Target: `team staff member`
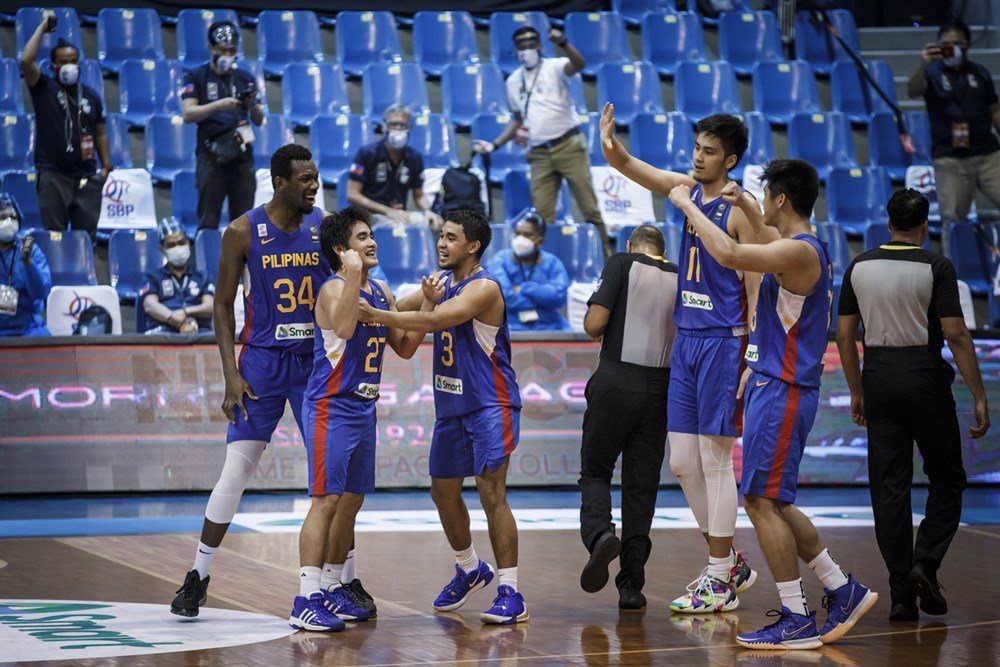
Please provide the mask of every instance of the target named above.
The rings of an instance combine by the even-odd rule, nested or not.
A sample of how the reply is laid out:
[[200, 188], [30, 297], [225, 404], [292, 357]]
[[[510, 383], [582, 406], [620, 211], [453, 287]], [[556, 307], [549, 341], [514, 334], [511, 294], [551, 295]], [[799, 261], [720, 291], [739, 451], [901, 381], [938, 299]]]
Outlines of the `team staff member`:
[[20, 217], [13, 201], [6, 195], [0, 194], [0, 337], [31, 336], [50, 336], [44, 317], [45, 301], [51, 289], [51, 273], [45, 256], [29, 235], [19, 239]]
[[190, 269], [191, 244], [179, 223], [173, 217], [160, 222], [160, 249], [166, 260], [166, 264], [158, 270], [147, 273], [144, 285], [140, 291], [138, 301], [153, 325], [144, 333], [187, 333], [212, 332], [211, 320], [214, 307], [214, 284], [199, 272]]
[[[972, 340], [963, 318], [954, 266], [945, 257], [920, 248], [927, 236], [928, 201], [913, 188], [895, 193], [887, 205], [892, 241], [857, 257], [846, 271], [840, 300], [837, 342], [851, 394], [851, 417], [858, 425], [867, 426], [870, 486], [878, 544], [889, 572], [891, 599], [890, 620], [917, 620], [917, 596], [920, 600], [920, 609], [929, 614], [946, 614], [947, 606], [935, 576], [959, 525], [966, 476], [962, 462], [961, 434], [951, 387], [956, 372], [940, 355], [945, 338], [974, 400], [975, 425], [968, 428], [972, 439], [984, 436], [990, 424], [987, 400]], [[911, 527], [912, 446], [916, 440], [930, 484], [925, 513], [914, 542]], [[859, 323], [864, 325], [864, 368], [862, 372], [855, 339]]]
[[[676, 330], [673, 320], [674, 303], [677, 290], [677, 265], [663, 259], [665, 244], [661, 231], [645, 224], [632, 232], [625, 252], [612, 256], [603, 270], [600, 286], [589, 301], [583, 325], [589, 336], [602, 340], [599, 366], [587, 385], [581, 456], [581, 536], [591, 556], [581, 575], [581, 585], [586, 592], [598, 592], [608, 580], [607, 564], [620, 553], [620, 572], [616, 578], [620, 608], [635, 609], [644, 607], [644, 566], [651, 551], [650, 531], [667, 437], [667, 391], [669, 383], [671, 351]], [[622, 539], [617, 538], [611, 518], [611, 480], [618, 455], [622, 455]]]

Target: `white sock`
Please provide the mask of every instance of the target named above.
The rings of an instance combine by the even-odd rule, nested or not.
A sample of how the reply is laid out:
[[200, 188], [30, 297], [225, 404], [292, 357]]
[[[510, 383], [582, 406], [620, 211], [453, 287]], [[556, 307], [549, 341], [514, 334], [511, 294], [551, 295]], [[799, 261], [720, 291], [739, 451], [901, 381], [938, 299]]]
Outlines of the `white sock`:
[[737, 553], [734, 547], [731, 547], [729, 558], [729, 564], [730, 570], [736, 566]]
[[210, 566], [215, 553], [219, 547], [210, 547], [199, 541], [193, 569], [197, 570], [201, 579], [205, 579], [208, 575]]
[[466, 574], [473, 572], [478, 567], [479, 559], [472, 544], [468, 548], [463, 550], [454, 552], [455, 556], [456, 562]]
[[499, 579], [498, 587], [499, 586], [507, 585], [517, 592], [517, 567], [513, 567], [511, 568], [507, 568], [499, 569], [497, 572]]
[[708, 561], [708, 574], [713, 577], [722, 581], [729, 581], [731, 568], [730, 563], [730, 557], [725, 557], [717, 558], [710, 555]]
[[828, 549], [824, 549], [815, 559], [808, 563], [808, 567], [814, 572], [821, 581], [826, 589], [831, 590], [835, 590], [848, 583], [849, 579], [829, 553]]
[[801, 578], [787, 582], [776, 582], [782, 604], [793, 613], [801, 615], [809, 615], [808, 607]]
[[342, 576], [343, 564], [325, 563], [322, 570], [320, 582], [321, 590], [327, 591], [332, 590], [340, 586], [342, 581]]
[[343, 570], [340, 577], [341, 583], [350, 584], [356, 577], [357, 579], [355, 568], [355, 549], [351, 549], [348, 553], [347, 558], [343, 566]]
[[321, 567], [307, 566], [300, 568], [299, 583], [300, 581], [300, 595], [304, 597], [308, 597], [313, 593], [321, 591], [321, 583], [322, 571]]

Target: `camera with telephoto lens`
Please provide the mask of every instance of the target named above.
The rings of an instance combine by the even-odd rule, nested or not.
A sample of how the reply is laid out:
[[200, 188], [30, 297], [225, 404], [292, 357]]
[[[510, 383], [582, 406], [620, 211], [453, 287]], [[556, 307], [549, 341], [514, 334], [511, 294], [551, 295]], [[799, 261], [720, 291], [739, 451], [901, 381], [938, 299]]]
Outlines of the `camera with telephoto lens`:
[[946, 42], [939, 42], [938, 45], [942, 58], [948, 59], [954, 57], [954, 45], [950, 43]]
[[249, 110], [256, 103], [257, 95], [256, 85], [251, 84], [246, 90], [242, 92], [238, 98], [243, 105], [244, 109]]

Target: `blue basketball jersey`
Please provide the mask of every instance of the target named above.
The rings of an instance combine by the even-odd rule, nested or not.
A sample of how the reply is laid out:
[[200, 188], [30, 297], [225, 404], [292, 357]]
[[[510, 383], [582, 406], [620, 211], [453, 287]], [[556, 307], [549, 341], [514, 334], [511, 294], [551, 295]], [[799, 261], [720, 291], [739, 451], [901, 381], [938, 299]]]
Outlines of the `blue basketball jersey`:
[[275, 226], [269, 219], [263, 205], [248, 211], [251, 240], [243, 276], [245, 322], [239, 341], [250, 346], [277, 348], [299, 354], [309, 354], [314, 332], [312, 311], [319, 288], [330, 275], [331, 270], [321, 251], [319, 237], [323, 211], [316, 207], [305, 216], [299, 229], [291, 234]]
[[822, 268], [820, 278], [813, 292], [807, 296], [796, 295], [783, 289], [772, 274], [765, 274], [761, 284], [756, 311], [751, 321], [751, 330], [746, 355], [747, 364], [757, 372], [793, 385], [812, 388], [820, 386], [824, 356], [827, 346], [833, 296], [833, 272], [826, 245], [811, 234], [801, 234], [792, 238], [807, 242], [816, 249]]
[[[378, 399], [382, 362], [386, 341], [388, 327], [374, 323], [358, 322], [352, 337], [348, 341], [338, 337], [334, 331], [315, 326], [314, 343], [314, 361], [305, 396], [311, 400], [350, 395], [365, 399]], [[374, 280], [367, 280], [372, 293], [361, 290], [359, 295], [375, 309], [388, 310], [389, 302], [381, 287]], [[343, 280], [335, 275], [329, 280]]]
[[[733, 329], [732, 335], [744, 335], [747, 322], [747, 303], [743, 274], [720, 265], [705, 248], [690, 221], [685, 220], [685, 228], [682, 232], [680, 249], [677, 296], [675, 304], [674, 321], [679, 329], [700, 330], [722, 328]], [[699, 182], [691, 190], [691, 198], [708, 219], [728, 234], [728, 220], [732, 207], [721, 196], [706, 204], [702, 202], [702, 186]]]
[[[504, 314], [504, 322], [498, 327], [487, 325], [474, 319], [435, 333], [434, 338], [434, 392], [437, 419], [467, 414], [489, 406], [496, 406], [520, 409], [521, 401], [514, 371], [511, 365], [511, 350], [508, 326]], [[441, 303], [457, 296], [469, 282], [479, 279], [496, 280], [483, 269], [462, 281], [454, 284], [452, 271], [444, 272], [441, 277], [446, 283], [446, 291]]]

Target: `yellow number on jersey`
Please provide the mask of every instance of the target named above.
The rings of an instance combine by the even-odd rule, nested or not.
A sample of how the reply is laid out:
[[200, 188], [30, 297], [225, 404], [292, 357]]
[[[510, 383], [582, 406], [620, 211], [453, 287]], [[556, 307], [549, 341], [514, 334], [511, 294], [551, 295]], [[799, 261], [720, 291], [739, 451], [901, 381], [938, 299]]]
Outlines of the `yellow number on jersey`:
[[370, 337], [365, 345], [372, 349], [367, 355], [365, 359], [365, 365], [364, 370], [368, 373], [376, 373], [380, 371], [380, 363], [377, 367], [374, 363], [379, 354], [380, 346], [384, 346], [386, 339], [385, 337]]
[[297, 293], [293, 281], [288, 278], [281, 278], [276, 281], [273, 286], [276, 290], [286, 290], [279, 293], [278, 297], [280, 301], [277, 305], [278, 311], [282, 313], [291, 313], [300, 305], [307, 305], [311, 311], [315, 304], [315, 300], [312, 280], [312, 276], [305, 276], [299, 286]]
[[690, 250], [688, 269], [686, 277], [688, 281], [700, 282], [700, 267], [699, 248], [693, 245]]
[[443, 345], [441, 359], [442, 364], [446, 367], [452, 366], [454, 362], [453, 349], [453, 337], [451, 333], [447, 331], [441, 331], [441, 338]]

